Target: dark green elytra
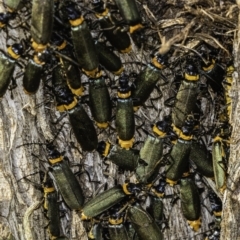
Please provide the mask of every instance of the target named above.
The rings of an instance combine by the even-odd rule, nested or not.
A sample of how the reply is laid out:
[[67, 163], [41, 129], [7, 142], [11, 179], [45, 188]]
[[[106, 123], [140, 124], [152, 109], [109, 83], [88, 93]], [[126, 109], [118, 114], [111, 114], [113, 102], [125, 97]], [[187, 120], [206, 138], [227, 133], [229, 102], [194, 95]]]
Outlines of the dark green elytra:
[[139, 239], [144, 240], [148, 239], [149, 240], [159, 240], [163, 239], [163, 235], [156, 223], [148, 213], [138, 204], [134, 205], [133, 205], [128, 208], [128, 213], [127, 215], [132, 224], [132, 225], [136, 232], [139, 238]]
[[77, 104], [74, 108], [68, 111], [69, 117], [70, 122], [73, 129], [73, 131], [78, 142], [81, 146], [83, 151], [92, 151], [97, 148], [98, 140], [96, 130], [91, 119], [89, 117], [83, 107], [79, 104]]
[[144, 70], [140, 72], [140, 73], [134, 82], [134, 87], [132, 87], [132, 98], [136, 99], [135, 100], [134, 102], [134, 106], [140, 106], [144, 104], [144, 103], [149, 97], [157, 83], [161, 78], [160, 74], [161, 70], [149, 64]]
[[[58, 65], [53, 69], [52, 74], [52, 83], [54, 88], [55, 94], [55, 98], [57, 106], [56, 106], [58, 110], [62, 108], [63, 108], [64, 104], [68, 104], [71, 103], [70, 100], [70, 98], [72, 102], [74, 101], [74, 97], [69, 88], [67, 85], [66, 79], [64, 73], [64, 69], [60, 66], [62, 65]], [[67, 92], [68, 90], [69, 95], [68, 97], [62, 98], [63, 94], [57, 94], [59, 88], [60, 90], [61, 88], [66, 89]], [[63, 111], [62, 109], [61, 111]]]
[[92, 37], [89, 29], [85, 20], [80, 25], [71, 27], [72, 37], [74, 47], [77, 59], [79, 64], [85, 71], [89, 71], [90, 72], [98, 68], [99, 64], [99, 61], [97, 51]]
[[114, 205], [121, 201], [122, 199], [126, 197], [126, 196], [123, 190], [122, 191], [122, 186], [118, 185], [120, 186], [116, 186], [108, 190], [103, 192], [96, 196], [85, 204], [82, 210], [83, 215], [84, 215], [87, 217], [94, 217], [102, 213], [113, 206]]
[[22, 0], [4, 0], [4, 5], [8, 7], [10, 9], [12, 10], [10, 11], [14, 11], [14, 12], [20, 9], [24, 6], [24, 1]]
[[128, 233], [129, 238], [133, 240], [139, 240], [138, 236], [131, 223], [129, 222], [127, 223], [125, 223], [126, 228]]
[[192, 179], [188, 178], [183, 178], [185, 179], [181, 179], [180, 186], [180, 192], [181, 206], [183, 214], [186, 219], [190, 221], [198, 220], [200, 218], [201, 210], [200, 199], [197, 187], [195, 185]]
[[171, 151], [169, 161], [170, 159], [170, 164], [166, 169], [166, 178], [169, 180], [174, 181], [178, 181], [182, 176], [184, 172], [188, 169], [189, 161], [189, 156], [191, 148], [192, 141], [186, 141], [178, 139], [177, 143], [174, 145]]
[[49, 222], [48, 225], [49, 234], [56, 237], [60, 236], [60, 213], [59, 208], [58, 195], [56, 191], [55, 191], [47, 193], [45, 199], [45, 203], [47, 206], [47, 217]]
[[150, 135], [149, 134], [147, 138], [145, 141], [143, 146], [140, 151], [140, 159], [144, 161], [147, 164], [139, 164], [136, 170], [136, 174], [138, 181], [146, 183], [150, 183], [151, 177], [156, 171], [158, 174], [158, 171], [160, 167], [159, 160], [160, 162], [163, 152], [163, 140], [159, 138], [154, 137]]
[[73, 53], [73, 47], [72, 47], [64, 40], [60, 37], [54, 32], [53, 38], [53, 42], [57, 47], [57, 48], [61, 55], [63, 55], [67, 57], [67, 58], [60, 56], [57, 55], [63, 67], [66, 77], [68, 85], [74, 95], [81, 96], [84, 90], [81, 81], [81, 76], [80, 71], [77, 65], [73, 64], [73, 62], [69, 61], [69, 59], [73, 60], [75, 62], [77, 61]]
[[92, 115], [95, 121], [100, 124], [109, 122], [111, 120], [111, 116], [112, 110], [111, 101], [109, 93], [107, 86], [103, 77], [96, 79], [90, 79], [89, 82], [89, 102]]
[[33, 39], [37, 44], [41, 44], [46, 45], [50, 40], [52, 32], [53, 25], [54, 7], [54, 0], [33, 0], [32, 3], [32, 12], [31, 17], [32, 15], [31, 22], [31, 28], [30, 32]]
[[100, 64], [107, 70], [115, 74], [116, 75], [120, 75], [123, 70], [123, 66], [120, 58], [112, 51], [107, 46], [102, 43], [98, 42], [96, 42], [96, 47], [98, 54]]
[[120, 13], [122, 17], [125, 21], [127, 24], [131, 25], [135, 25], [140, 23], [141, 21], [141, 17], [138, 10], [135, 0], [114, 0], [114, 1], [117, 5], [119, 9]]
[[110, 237], [111, 240], [129, 240], [128, 234], [126, 229], [124, 225], [125, 224], [120, 224], [118, 225], [109, 225], [108, 228], [109, 233]]
[[26, 93], [31, 94], [32, 94], [36, 93], [39, 87], [42, 75], [43, 70], [43, 66], [30, 59], [25, 69], [25, 71], [23, 79], [23, 86]]
[[206, 73], [204, 74], [207, 78], [207, 81], [215, 93], [216, 92], [220, 92], [223, 90], [223, 86], [222, 83], [224, 79], [225, 74], [225, 70], [216, 62], [212, 58], [212, 61], [209, 66], [204, 65], [203, 63], [202, 68], [202, 70]]
[[[80, 72], [77, 66], [73, 64], [69, 61], [67, 59], [61, 58], [61, 62], [63, 66], [65, 74], [66, 74], [67, 84], [68, 82], [69, 86], [73, 93], [74, 94], [79, 95], [77, 96], [82, 95], [75, 92], [78, 91], [82, 89], [83, 88], [82, 85]], [[72, 59], [73, 58], [69, 53], [67, 56], [70, 55]], [[62, 54], [62, 51], [61, 52]]]
[[[112, 16], [111, 15], [111, 20], [109, 17], [105, 17], [99, 18], [100, 25], [102, 29], [106, 29], [102, 32], [106, 35], [106, 37], [113, 47], [115, 47], [118, 51], [122, 53], [126, 53], [130, 51], [131, 49], [131, 43], [129, 35], [128, 36], [127, 32], [121, 31], [121, 28], [113, 29], [112, 28], [117, 24], [117, 20]], [[110, 30], [105, 30], [108, 29]]]
[[57, 86], [60, 85], [67, 87], [67, 84], [66, 79], [64, 75], [64, 69], [60, 66], [62, 65], [58, 65], [55, 67], [54, 68], [52, 72], [52, 76], [53, 74], [52, 81], [55, 88]]
[[133, 149], [131, 148], [127, 150], [117, 145], [116, 145], [114, 146], [113, 146], [108, 156], [107, 155], [108, 159], [120, 167], [121, 169], [133, 171], [135, 170], [138, 164], [139, 158], [139, 150]]
[[222, 194], [226, 187], [226, 167], [223, 161], [224, 161], [222, 149], [222, 143], [219, 141], [213, 143], [212, 152], [213, 167], [214, 173], [214, 177], [216, 185], [217, 191], [218, 189]]
[[100, 24], [101, 29], [104, 29], [103, 33], [114, 48], [115, 47], [119, 52], [123, 53], [127, 53], [131, 51], [131, 43], [130, 38], [127, 33], [127, 32], [122, 29], [119, 25], [119, 21], [110, 13], [108, 8], [105, 8], [105, 3], [102, 1], [94, 1], [94, 0], [90, 3], [92, 3], [95, 14], [98, 19], [98, 23]]
[[74, 210], [74, 209], [78, 210], [82, 208], [84, 201], [84, 196], [82, 190], [78, 181], [76, 177], [73, 173], [69, 167], [69, 165], [64, 161], [62, 161], [52, 165], [53, 171], [53, 175], [55, 179], [62, 196], [64, 200], [69, 207], [70, 209]]
[[147, 208], [148, 213], [152, 216], [155, 221], [155, 222], [160, 223], [163, 219], [163, 208], [164, 208], [162, 199], [157, 197], [150, 196], [150, 200], [151, 204], [150, 204], [149, 208]]
[[[69, 61], [63, 58], [61, 58], [61, 61], [63, 65], [65, 72], [67, 80], [68, 83], [71, 90], [73, 90], [74, 95], [75, 93], [75, 91], [82, 89], [81, 77], [80, 72], [77, 66], [76, 66]], [[80, 94], [75, 94], [78, 95], [82, 95]]]
[[10, 59], [10, 58], [3, 54], [1, 54], [0, 57], [0, 99], [5, 94], [11, 81], [11, 78], [13, 75], [15, 64], [15, 60]]
[[190, 156], [189, 154], [189, 159], [193, 161], [195, 164], [199, 173], [206, 177], [213, 178], [214, 176], [213, 165], [212, 161], [212, 157], [210, 153], [207, 150], [205, 146], [195, 141], [192, 144], [191, 149]]
[[99, 224], [94, 224], [94, 226], [93, 226], [88, 234], [88, 239], [90, 239], [103, 240], [102, 233], [103, 227], [102, 229], [101, 223], [97, 223]]
[[133, 102], [131, 98], [123, 99], [118, 98], [117, 102], [116, 119], [116, 127], [117, 133], [120, 139], [123, 140], [129, 140], [133, 138], [135, 130], [134, 112], [133, 109]]
[[181, 128], [187, 116], [195, 112], [196, 110], [196, 102], [199, 90], [198, 81], [191, 81], [183, 80], [178, 91], [176, 98], [175, 105], [172, 109], [172, 120], [173, 124], [179, 128]]

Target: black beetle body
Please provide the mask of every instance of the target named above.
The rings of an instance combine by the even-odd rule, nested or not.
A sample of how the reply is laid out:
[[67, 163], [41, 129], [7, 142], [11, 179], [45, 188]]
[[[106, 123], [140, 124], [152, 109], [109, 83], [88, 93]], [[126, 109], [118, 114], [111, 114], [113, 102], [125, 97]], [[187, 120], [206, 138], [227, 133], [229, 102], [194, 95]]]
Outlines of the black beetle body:
[[125, 74], [121, 74], [123, 75], [119, 78], [119, 82], [120, 86], [118, 90], [117, 108], [116, 113], [116, 128], [119, 140], [119, 143], [122, 148], [124, 148], [128, 149], [132, 147], [134, 139], [133, 138], [135, 130], [135, 125], [133, 107], [133, 101], [132, 101], [130, 88], [128, 85], [128, 78]]

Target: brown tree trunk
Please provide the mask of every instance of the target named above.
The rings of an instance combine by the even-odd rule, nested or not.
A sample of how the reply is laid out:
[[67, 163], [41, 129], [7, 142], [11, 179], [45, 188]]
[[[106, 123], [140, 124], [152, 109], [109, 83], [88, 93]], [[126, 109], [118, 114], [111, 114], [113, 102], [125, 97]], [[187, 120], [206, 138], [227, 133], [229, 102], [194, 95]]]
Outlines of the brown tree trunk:
[[240, 78], [239, 80], [240, 62], [240, 43], [240, 14], [238, 17], [238, 22], [233, 46], [233, 50], [235, 71], [233, 77], [234, 80], [232, 88], [232, 99], [233, 103], [232, 112], [232, 117], [231, 122], [233, 127], [231, 140], [230, 151], [230, 157], [228, 167], [228, 181], [227, 188], [225, 192], [223, 201], [224, 205], [223, 210], [223, 218], [221, 226], [222, 230], [221, 239], [240, 239], [240, 192], [239, 183], [240, 179], [239, 146], [239, 117], [240, 111], [239, 88]]

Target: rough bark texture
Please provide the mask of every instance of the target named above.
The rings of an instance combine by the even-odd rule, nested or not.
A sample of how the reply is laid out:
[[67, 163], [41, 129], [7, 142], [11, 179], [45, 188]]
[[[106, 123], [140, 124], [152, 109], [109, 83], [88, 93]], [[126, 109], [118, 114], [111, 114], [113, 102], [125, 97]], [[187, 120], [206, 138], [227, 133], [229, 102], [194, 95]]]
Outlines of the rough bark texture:
[[223, 218], [221, 226], [222, 228], [221, 239], [240, 239], [240, 224], [239, 226], [240, 220], [240, 195], [239, 183], [240, 179], [239, 168], [240, 167], [239, 160], [239, 127], [240, 123], [239, 121], [240, 107], [239, 92], [239, 75], [240, 65], [239, 67], [240, 60], [239, 56], [240, 30], [240, 14], [238, 17], [238, 23], [235, 35], [233, 46], [233, 50], [235, 71], [233, 77], [234, 80], [232, 90], [232, 102], [233, 100], [232, 117], [231, 122], [233, 127], [231, 141], [230, 152], [230, 156], [228, 168], [228, 186], [224, 195], [223, 201], [224, 205]]
[[[90, 199], [107, 181], [109, 189], [117, 178], [118, 183], [122, 183], [132, 175], [128, 172], [124, 174], [118, 174], [116, 167], [111, 162], [108, 168], [108, 179], [104, 175], [106, 167], [97, 152], [89, 153], [82, 153], [71, 131], [67, 115], [57, 126], [53, 124], [60, 115], [55, 109], [54, 97], [47, 93], [42, 84], [36, 95], [28, 96], [23, 92], [22, 79], [18, 77], [17, 81], [18, 87], [12, 91], [13, 99], [11, 95], [11, 91], [7, 91], [0, 103], [0, 240], [26, 240], [49, 239], [46, 229], [47, 221], [43, 213], [42, 200], [44, 195], [35, 186], [40, 184], [39, 171], [49, 168], [46, 159], [45, 146], [36, 145], [22, 145], [28, 143], [42, 143], [53, 138], [62, 123], [66, 123], [56, 140], [57, 145], [61, 151], [66, 151], [65, 155], [70, 159], [70, 164], [75, 172], [87, 170], [92, 178], [90, 183], [86, 174], [80, 174], [79, 179], [86, 198]], [[233, 107], [231, 122], [233, 126], [233, 131], [231, 141], [231, 152], [228, 169], [228, 186], [223, 198], [224, 205], [221, 239], [240, 239], [240, 189], [239, 182], [240, 178], [239, 143], [240, 108], [239, 103], [239, 81], [240, 61], [239, 56], [240, 36], [239, 24], [235, 35], [234, 44], [234, 63], [235, 67], [234, 80], [232, 91]], [[184, 239], [204, 239], [203, 234], [210, 229], [208, 225], [214, 219], [207, 209], [211, 209], [205, 192], [201, 197], [202, 202], [206, 207], [202, 207], [202, 228], [198, 233], [194, 233], [189, 227], [182, 215], [179, 200], [173, 205], [168, 199], [164, 199], [164, 209], [168, 222], [169, 228], [164, 231], [165, 239], [179, 240]], [[61, 219], [63, 232], [70, 239], [87, 239], [87, 236], [77, 212], [70, 212], [65, 205], [61, 203], [64, 217]], [[141, 122], [140, 118], [144, 119], [150, 129], [150, 124], [169, 113], [169, 109], [163, 107], [164, 97], [154, 103], [157, 109], [151, 108], [141, 108], [138, 113], [139, 119], [135, 120]], [[123, 57], [123, 62], [137, 61], [146, 63], [149, 59], [147, 52], [142, 55], [140, 51], [134, 48], [133, 53]], [[2, 30], [0, 34], [0, 49], [6, 51], [6, 44], [13, 40], [6, 38], [6, 32]], [[108, 130], [99, 135], [100, 141], [108, 138], [115, 144], [116, 135]], [[24, 31], [12, 30], [17, 39], [25, 35]], [[179, 186], [174, 189], [167, 187], [167, 194], [179, 193]], [[165, 86], [160, 89], [166, 97], [169, 91], [169, 86]], [[186, 7], [191, 5], [202, 1], [185, 1]], [[137, 135], [136, 140], [145, 140], [145, 135]], [[133, 65], [125, 65], [128, 72], [132, 71]], [[139, 72], [141, 67], [137, 65], [134, 70]], [[158, 96], [158, 92], [154, 91], [151, 97]], [[16, 68], [14, 77], [19, 72], [20, 68]], [[151, 16], [146, 10], [144, 17]], [[172, 5], [179, 1], [169, 1]], [[110, 74], [113, 81], [117, 79]], [[112, 97], [115, 97], [115, 92], [112, 92]], [[150, 100], [145, 105], [151, 105]], [[32, 181], [25, 180], [24, 177]]]

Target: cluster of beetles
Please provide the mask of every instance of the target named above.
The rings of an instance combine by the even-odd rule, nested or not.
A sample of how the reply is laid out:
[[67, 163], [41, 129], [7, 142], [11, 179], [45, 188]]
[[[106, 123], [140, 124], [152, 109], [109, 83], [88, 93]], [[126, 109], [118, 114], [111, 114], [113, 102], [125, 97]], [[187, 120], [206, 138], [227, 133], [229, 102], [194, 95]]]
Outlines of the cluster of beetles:
[[[64, 204], [68, 210], [77, 212], [85, 227], [88, 239], [135, 240], [155, 240], [166, 239], [165, 234], [169, 229], [171, 211], [166, 213], [164, 204], [167, 201], [173, 209], [176, 203], [180, 204], [182, 216], [192, 234], [203, 239], [220, 240], [222, 205], [222, 197], [227, 186], [226, 177], [231, 131], [230, 119], [232, 109], [231, 90], [234, 68], [231, 54], [232, 50], [232, 35], [225, 33], [235, 24], [228, 21], [224, 27], [220, 24], [208, 27], [216, 34], [211, 38], [202, 39], [200, 30], [209, 30], [207, 26], [202, 26], [194, 14], [199, 8], [193, 4], [184, 19], [179, 12], [181, 4], [174, 9], [170, 0], [161, 2], [129, 0], [90, 0], [86, 3], [70, 0], [34, 0], [30, 1], [12, 0], [3, 0], [4, 11], [0, 15], [0, 26], [13, 43], [8, 45], [6, 51], [1, 51], [0, 60], [0, 97], [4, 98], [6, 92], [22, 87], [26, 94], [34, 95], [42, 84], [55, 105], [60, 117], [54, 124], [58, 127], [54, 139], [46, 139], [45, 143], [24, 143], [23, 145], [39, 144], [45, 149], [48, 167], [41, 172], [41, 186], [44, 201], [43, 206], [47, 222], [47, 239], [70, 239], [62, 228], [61, 220], [62, 216], [59, 205]], [[69, 161], [55, 142], [64, 126], [62, 120], [69, 121], [75, 144], [82, 154], [95, 153], [101, 158], [105, 181], [94, 196], [87, 197], [77, 175], [71, 169]], [[202, 209], [207, 209], [212, 218], [208, 231], [201, 232], [202, 216]], [[116, 178], [114, 186], [109, 187], [107, 183], [111, 174], [109, 170], [113, 166], [124, 179], [121, 183]], [[20, 40], [10, 36], [14, 29], [22, 29], [26, 37]], [[175, 15], [167, 21], [162, 21], [166, 13]], [[19, 25], [14, 28], [11, 24], [12, 19], [18, 19]], [[85, 170], [90, 182], [94, 180], [92, 174]], [[209, 203], [209, 207], [204, 206], [205, 198]], [[16, 68], [24, 69], [16, 74]], [[30, 180], [28, 176], [20, 181]], [[199, 2], [202, 7], [208, 4]], [[175, 236], [168, 239], [179, 239]]]

